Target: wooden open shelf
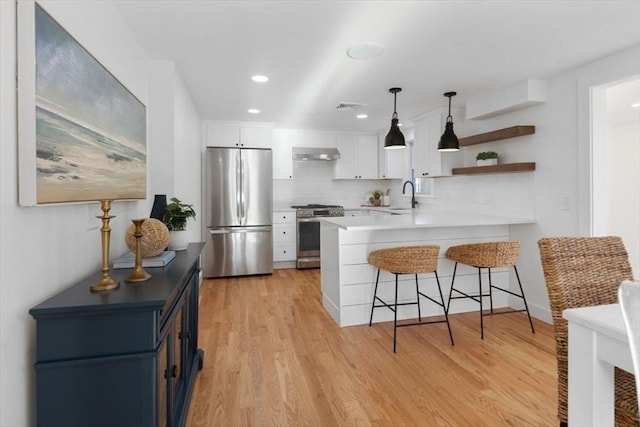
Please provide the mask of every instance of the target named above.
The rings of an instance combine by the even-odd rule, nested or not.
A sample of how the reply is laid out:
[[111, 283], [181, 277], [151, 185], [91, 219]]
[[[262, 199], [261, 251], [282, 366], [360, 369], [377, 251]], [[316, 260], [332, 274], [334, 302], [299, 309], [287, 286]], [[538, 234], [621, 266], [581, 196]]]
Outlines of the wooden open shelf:
[[459, 146], [468, 146], [488, 142], [511, 138], [535, 133], [535, 126], [531, 125], [520, 125], [489, 132], [462, 138], [459, 139]]
[[452, 168], [452, 175], [482, 174], [497, 173], [509, 173], [516, 172], [535, 171], [535, 162], [523, 162], [521, 163], [514, 163], [485, 166], [479, 166], [456, 168]]

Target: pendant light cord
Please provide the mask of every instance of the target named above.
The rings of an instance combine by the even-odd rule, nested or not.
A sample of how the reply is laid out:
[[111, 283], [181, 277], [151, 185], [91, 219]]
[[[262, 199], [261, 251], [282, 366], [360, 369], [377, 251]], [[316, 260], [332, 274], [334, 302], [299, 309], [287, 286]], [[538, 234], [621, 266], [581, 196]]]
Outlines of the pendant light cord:
[[448, 115], [446, 121], [447, 123], [451, 122], [451, 123], [453, 122], [451, 112], [451, 96], [448, 96], [449, 100], [449, 106]]
[[394, 92], [394, 112], [392, 116], [392, 118], [393, 118], [397, 119], [396, 104], [396, 100], [397, 92]]

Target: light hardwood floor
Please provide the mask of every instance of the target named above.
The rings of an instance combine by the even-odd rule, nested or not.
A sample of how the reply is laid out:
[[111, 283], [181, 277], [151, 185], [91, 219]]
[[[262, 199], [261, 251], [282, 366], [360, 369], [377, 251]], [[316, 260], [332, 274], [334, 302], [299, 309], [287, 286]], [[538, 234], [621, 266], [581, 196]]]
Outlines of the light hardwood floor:
[[456, 346], [451, 346], [445, 324], [399, 328], [398, 333], [398, 353], [392, 353], [392, 323], [339, 328], [321, 306], [320, 270], [276, 270], [272, 276], [205, 280], [201, 287], [199, 347], [205, 352], [204, 367], [197, 377], [187, 423], [189, 427], [222, 426], [556, 426], [556, 396], [555, 347], [552, 326], [534, 319], [536, 333], [532, 335], [525, 315], [520, 313], [485, 317], [485, 340], [480, 340], [478, 312], [450, 316]]

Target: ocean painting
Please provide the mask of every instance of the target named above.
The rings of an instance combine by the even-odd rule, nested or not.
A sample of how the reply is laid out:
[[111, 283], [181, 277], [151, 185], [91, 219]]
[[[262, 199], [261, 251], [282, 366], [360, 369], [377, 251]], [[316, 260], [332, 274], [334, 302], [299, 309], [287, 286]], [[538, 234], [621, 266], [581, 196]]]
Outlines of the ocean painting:
[[146, 199], [146, 107], [36, 3], [35, 15], [36, 33], [36, 194], [38, 204], [121, 199]]

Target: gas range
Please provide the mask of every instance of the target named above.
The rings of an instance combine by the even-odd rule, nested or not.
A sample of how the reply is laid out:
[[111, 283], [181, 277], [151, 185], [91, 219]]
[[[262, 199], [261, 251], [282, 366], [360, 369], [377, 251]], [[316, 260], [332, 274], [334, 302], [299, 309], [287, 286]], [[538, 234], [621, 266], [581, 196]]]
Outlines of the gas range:
[[296, 209], [296, 216], [299, 218], [308, 218], [326, 216], [334, 217], [335, 216], [344, 216], [344, 207], [337, 205], [315, 204], [309, 204], [305, 205], [295, 205], [291, 207]]
[[337, 205], [315, 204], [309, 204], [307, 205], [296, 205], [292, 206], [296, 211], [297, 220], [296, 235], [297, 246], [296, 251], [297, 259], [296, 264], [297, 268], [316, 268], [320, 267], [320, 238], [321, 226], [319, 217], [339, 217], [344, 216], [344, 207]]

